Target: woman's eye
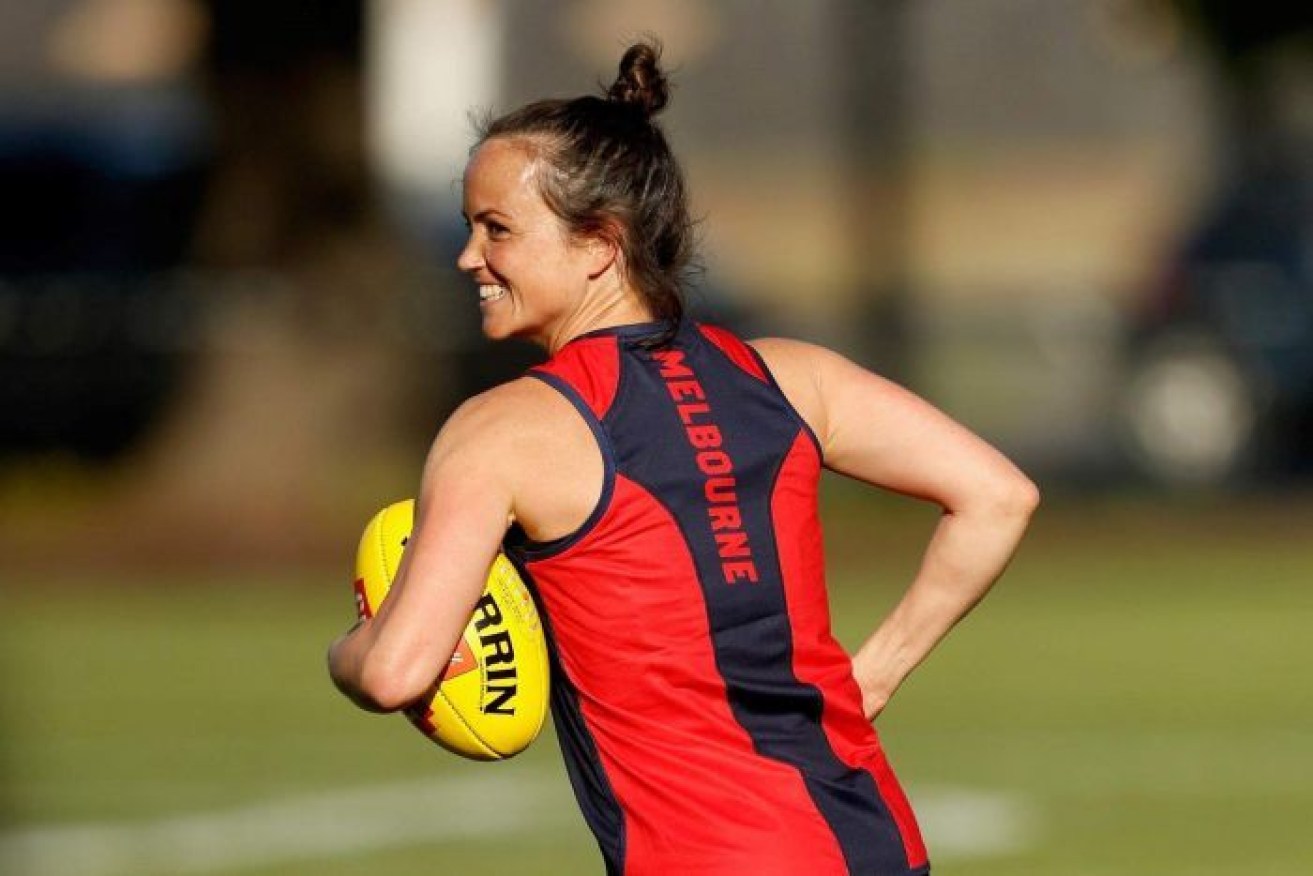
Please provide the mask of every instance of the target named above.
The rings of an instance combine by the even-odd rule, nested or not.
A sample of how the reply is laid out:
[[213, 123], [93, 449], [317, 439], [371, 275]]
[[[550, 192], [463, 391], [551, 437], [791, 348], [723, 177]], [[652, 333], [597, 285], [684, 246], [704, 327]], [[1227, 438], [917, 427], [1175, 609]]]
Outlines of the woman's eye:
[[509, 229], [498, 223], [494, 222], [490, 222], [487, 226], [489, 237], [495, 240], [504, 238], [509, 235]]

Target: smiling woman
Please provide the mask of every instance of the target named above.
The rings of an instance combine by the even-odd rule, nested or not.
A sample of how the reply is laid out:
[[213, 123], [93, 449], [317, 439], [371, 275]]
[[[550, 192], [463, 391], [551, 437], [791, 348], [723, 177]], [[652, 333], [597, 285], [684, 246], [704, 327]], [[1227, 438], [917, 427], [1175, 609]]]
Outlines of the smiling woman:
[[477, 281], [485, 335], [490, 338], [525, 337], [553, 352], [582, 325], [592, 325], [607, 314], [633, 323], [647, 319], [636, 293], [624, 283], [615, 246], [598, 237], [577, 238], [538, 195], [535, 182], [542, 159], [535, 156], [531, 144], [519, 139], [501, 139], [485, 143], [472, 159], [465, 178], [465, 212], [470, 228], [470, 239], [458, 259], [458, 266]]
[[[451, 656], [496, 554], [504, 550], [538, 598], [553, 647], [552, 712], [575, 795], [611, 873], [926, 874], [930, 865], [917, 823], [871, 724], [899, 685], [1002, 573], [1038, 500], [1033, 484], [996, 450], [912, 394], [821, 347], [778, 338], [745, 342], [729, 332], [684, 318], [681, 290], [693, 248], [682, 174], [654, 117], [669, 100], [656, 45], [641, 42], [624, 53], [617, 79], [605, 95], [536, 102], [488, 123], [464, 174], [464, 211], [470, 236], [457, 262], [476, 287], [486, 337], [530, 339], [550, 357], [528, 374], [468, 400], [443, 424], [424, 467], [412, 536], [387, 598], [374, 615], [334, 643], [329, 669], [341, 690], [368, 710], [402, 710], [424, 695]], [[945, 510], [916, 576], [893, 611], [851, 658], [831, 635], [817, 497], [821, 468], [939, 504]]]
[[[583, 267], [586, 279], [598, 285], [603, 295], [589, 305], [628, 321], [661, 320], [674, 324], [683, 316], [683, 276], [693, 257], [692, 224], [688, 214], [683, 174], [654, 118], [668, 103], [668, 84], [658, 65], [657, 47], [643, 43], [630, 48], [620, 63], [620, 74], [605, 96], [540, 101], [487, 123], [465, 177], [466, 217], [473, 233], [458, 266], [479, 278], [488, 273], [486, 244], [528, 238], [519, 253], [535, 248], [535, 256], [552, 258], [546, 270]], [[480, 279], [482, 300], [497, 300], [512, 288]], [[599, 314], [580, 315], [580, 324]], [[544, 337], [548, 351], [557, 349]], [[560, 263], [568, 254], [570, 266]]]

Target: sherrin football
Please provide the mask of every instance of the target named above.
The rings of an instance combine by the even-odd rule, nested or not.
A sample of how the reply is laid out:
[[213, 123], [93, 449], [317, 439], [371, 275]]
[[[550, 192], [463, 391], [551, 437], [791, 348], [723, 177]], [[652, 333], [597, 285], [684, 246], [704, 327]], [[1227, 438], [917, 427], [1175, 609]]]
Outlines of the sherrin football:
[[[411, 723], [432, 740], [456, 754], [476, 760], [502, 760], [521, 752], [539, 735], [548, 709], [549, 667], [545, 635], [534, 600], [513, 565], [500, 553], [489, 571], [486, 587], [472, 614], [449, 664], [439, 677], [432, 693], [404, 711]], [[394, 579], [413, 526], [414, 500], [401, 500], [382, 509], [369, 521], [362, 535], [356, 557], [355, 586], [358, 615], [371, 618], [384, 599]]]

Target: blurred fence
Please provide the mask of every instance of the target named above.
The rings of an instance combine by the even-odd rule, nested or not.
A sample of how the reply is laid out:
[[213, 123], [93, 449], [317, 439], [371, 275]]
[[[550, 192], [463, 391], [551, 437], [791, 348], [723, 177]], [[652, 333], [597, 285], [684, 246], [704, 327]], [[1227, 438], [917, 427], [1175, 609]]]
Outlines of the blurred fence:
[[[120, 463], [117, 489], [233, 522], [216, 507], [262, 508], [250, 530], [309, 506], [366, 508], [371, 492], [408, 489], [426, 439], [460, 397], [518, 372], [535, 354], [520, 346], [491, 351], [479, 340], [473, 296], [450, 267], [460, 233], [457, 189], [471, 110], [499, 109], [542, 94], [579, 93], [607, 75], [625, 39], [646, 30], [664, 37], [678, 87], [666, 123], [690, 177], [707, 244], [703, 310], [748, 332], [780, 330], [832, 344], [905, 380], [1056, 484], [1118, 483], [1137, 457], [1125, 450], [1125, 387], [1140, 387], [1145, 420], [1168, 450], [1209, 429], [1251, 457], [1277, 447], [1266, 433], [1284, 428], [1284, 449], [1300, 447], [1313, 394], [1313, 367], [1295, 355], [1237, 341], [1222, 318], [1208, 324], [1218, 344], [1208, 361], [1129, 357], [1145, 299], [1165, 294], [1171, 265], [1190, 264], [1231, 186], [1237, 150], [1220, 69], [1171, 4], [1027, 0], [866, 4], [854, 0], [535, 4], [526, 0], [285, 4], [270, 18], [235, 4], [159, 0], [148, 17], [117, 19], [130, 4], [47, 1], [5, 13], [0, 74], [0, 175], [10, 198], [0, 271], [0, 444], [10, 482], [66, 453]], [[1286, 248], [1233, 249], [1230, 259], [1266, 259], [1294, 291], [1283, 301], [1313, 302], [1306, 205], [1273, 226], [1291, 230]], [[1275, 108], [1306, 106], [1311, 82], [1307, 52], [1280, 50], [1264, 95]], [[1286, 145], [1263, 154], [1297, 156], [1302, 114], [1279, 110], [1245, 142]], [[1184, 470], [1183, 482], [1220, 482], [1253, 470], [1242, 456]], [[1179, 316], [1194, 326], [1209, 309], [1207, 289]], [[1313, 304], [1283, 322], [1313, 332]], [[1289, 392], [1271, 399], [1273, 362]], [[1248, 218], [1275, 202], [1266, 196], [1238, 214]]]

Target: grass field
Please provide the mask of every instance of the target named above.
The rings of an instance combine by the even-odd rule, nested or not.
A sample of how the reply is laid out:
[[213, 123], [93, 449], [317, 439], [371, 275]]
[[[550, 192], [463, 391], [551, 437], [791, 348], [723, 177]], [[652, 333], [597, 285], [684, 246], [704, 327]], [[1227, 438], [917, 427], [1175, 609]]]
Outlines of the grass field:
[[[1050, 502], [1006, 579], [907, 685], [880, 722], [887, 749], [921, 813], [938, 874], [1095, 876], [1313, 873], [1313, 502], [1252, 499], [1236, 504], [1104, 500]], [[1, 648], [5, 828], [0, 835], [0, 871], [21, 876], [63, 876], [237, 872], [280, 876], [457, 873], [538, 874], [600, 873], [596, 852], [573, 807], [551, 738], [506, 765], [466, 764], [428, 745], [399, 718], [358, 713], [332, 690], [323, 669], [323, 647], [350, 619], [346, 548], [340, 572], [134, 574], [82, 571], [3, 573], [7, 625]], [[828, 501], [836, 629], [854, 644], [896, 595], [932, 519], [920, 510], [864, 501], [838, 489]]]

